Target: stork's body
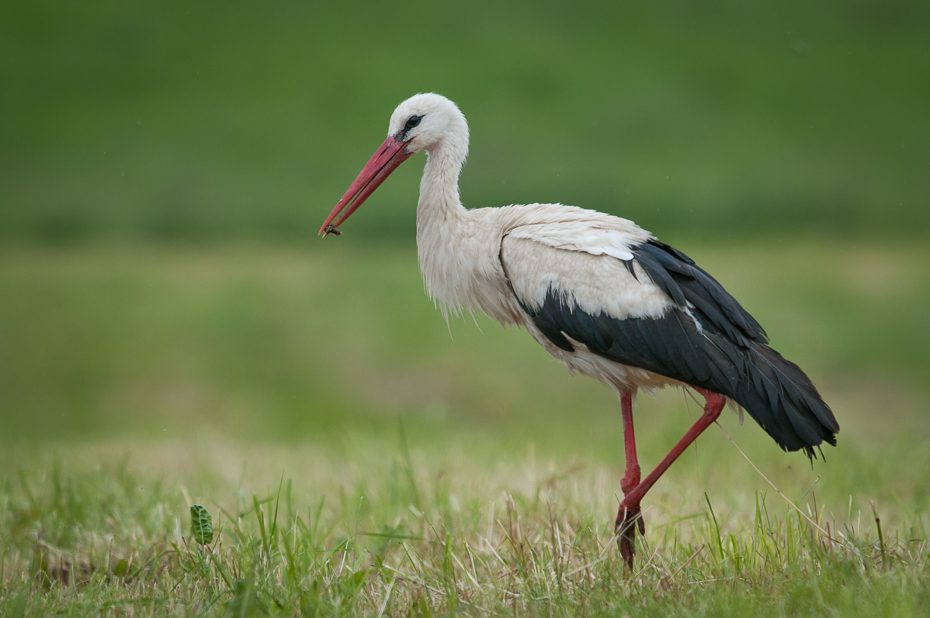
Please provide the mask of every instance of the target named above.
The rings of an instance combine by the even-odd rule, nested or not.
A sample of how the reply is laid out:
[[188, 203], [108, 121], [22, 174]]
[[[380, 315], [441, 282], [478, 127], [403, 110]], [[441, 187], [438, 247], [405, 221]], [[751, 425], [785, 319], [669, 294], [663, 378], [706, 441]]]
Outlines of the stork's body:
[[[425, 222], [418, 217], [418, 249], [421, 271], [429, 291], [444, 313], [482, 312], [505, 325], [523, 327], [551, 354], [566, 365], [567, 369], [603, 380], [619, 393], [643, 388], [650, 389], [678, 382], [671, 378], [617, 362], [588, 350], [581, 339], [574, 342], [571, 350], [557, 344], [542, 331], [532, 314], [544, 305], [548, 291], [571, 296], [582, 310], [592, 315], [604, 312], [614, 318], [661, 317], [671, 305], [670, 299], [635, 265], [639, 280], [617, 259], [604, 250], [633, 257], [628, 247], [649, 241], [649, 235], [628, 221], [600, 213], [556, 204], [539, 204], [468, 210], [456, 204], [439, 218]], [[571, 247], [571, 237], [590, 240], [584, 245]]]
[[[389, 136], [326, 221], [321, 232], [334, 231], [405, 158], [424, 149], [428, 153], [417, 209], [417, 240], [420, 266], [427, 288], [446, 316], [463, 311], [482, 312], [504, 324], [521, 326], [571, 371], [600, 379], [621, 397], [627, 467], [621, 486], [625, 495], [615, 521], [622, 555], [632, 567], [634, 522], [643, 530], [638, 508], [643, 495], [690, 443], [716, 419], [728, 398], [738, 402], [786, 450], [805, 449], [810, 456], [823, 441], [834, 444], [839, 425], [804, 372], [769, 347], [763, 329], [718, 283], [683, 254], [663, 244], [630, 221], [590, 210], [556, 204], [538, 204], [466, 210], [459, 200], [458, 177], [467, 153], [468, 131], [464, 117], [454, 104], [437, 94], [416, 95], [399, 106], [392, 117]], [[651, 474], [641, 481], [632, 424], [632, 397], [639, 389], [651, 390], [668, 385], [693, 388], [706, 398], [705, 413]]]

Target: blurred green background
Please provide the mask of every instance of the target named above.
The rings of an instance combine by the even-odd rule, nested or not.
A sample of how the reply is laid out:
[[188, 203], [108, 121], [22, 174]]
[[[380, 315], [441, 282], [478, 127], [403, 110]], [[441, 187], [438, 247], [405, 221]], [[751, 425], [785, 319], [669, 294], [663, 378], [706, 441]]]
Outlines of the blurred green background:
[[[473, 156], [461, 181], [465, 203], [474, 207], [553, 200], [625, 215], [663, 236], [701, 234], [849, 234], [923, 237], [930, 231], [927, 198], [930, 193], [930, 5], [924, 1], [740, 2], [356, 2], [189, 3], [49, 2], [3, 2], [0, 17], [0, 239], [33, 239], [56, 242], [106, 238], [311, 240], [321, 220], [383, 137], [392, 108], [416, 91], [439, 91], [458, 103], [471, 123]], [[408, 164], [348, 230], [355, 236], [410, 240], [419, 164]]]
[[[470, 121], [473, 149], [462, 178], [462, 197], [469, 208], [544, 201], [579, 205], [628, 217], [691, 255], [721, 280], [767, 326], [775, 347], [807, 368], [838, 413], [845, 448], [877, 448], [876, 435], [925, 446], [930, 439], [927, 410], [930, 285], [930, 5], [926, 2], [549, 2], [159, 3], [31, 1], [0, 5], [0, 442], [26, 444], [133, 437], [155, 441], [181, 437], [196, 429], [248, 440], [337, 442], [361, 434], [396, 436], [399, 417], [422, 446], [464, 439], [491, 449], [534, 442], [557, 453], [585, 452], [620, 463], [619, 407], [608, 389], [568, 375], [526, 336], [478, 319], [483, 334], [466, 319], [447, 327], [425, 297], [416, 267], [414, 210], [422, 156], [399, 169], [336, 238], [316, 239], [319, 225], [384, 136], [392, 108], [416, 91], [439, 91], [458, 103]], [[655, 440], [652, 457], [675, 440], [687, 422], [679, 394], [641, 400], [645, 440]], [[766, 436], [749, 422], [741, 438], [782, 457]], [[672, 413], [679, 425], [665, 429], [659, 410]]]

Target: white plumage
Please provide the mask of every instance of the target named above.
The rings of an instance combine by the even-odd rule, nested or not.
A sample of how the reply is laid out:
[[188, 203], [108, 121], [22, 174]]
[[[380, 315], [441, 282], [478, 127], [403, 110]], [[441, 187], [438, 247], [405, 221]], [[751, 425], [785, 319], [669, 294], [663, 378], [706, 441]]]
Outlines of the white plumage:
[[[617, 539], [626, 562], [631, 568], [636, 524], [643, 530], [639, 507], [641, 498], [682, 451], [716, 419], [728, 397], [740, 403], [785, 450], [805, 449], [811, 457], [823, 440], [835, 445], [836, 420], [804, 372], [768, 347], [765, 333], [755, 320], [713, 279], [685, 255], [660, 242], [629, 220], [572, 206], [541, 204], [467, 210], [461, 205], [457, 181], [468, 151], [468, 128], [464, 117], [453, 102], [437, 94], [418, 94], [403, 102], [393, 113], [386, 139], [326, 220], [320, 233], [333, 232], [409, 155], [427, 151], [417, 210], [417, 240], [420, 268], [429, 293], [446, 317], [466, 311], [483, 312], [503, 324], [521, 326], [570, 370], [606, 382], [622, 399], [627, 466], [622, 485], [625, 496], [616, 518]], [[648, 477], [640, 483], [632, 421], [632, 397], [638, 389], [652, 389], [667, 385], [692, 387], [707, 399], [704, 415]]]
[[550, 287], [570, 297], [590, 313], [604, 311], [616, 318], [660, 316], [673, 302], [644, 275], [636, 281], [619, 260], [632, 260], [631, 245], [650, 239], [651, 235], [630, 221], [591, 210], [557, 204], [538, 204], [467, 210], [461, 205], [457, 181], [468, 151], [468, 131], [464, 116], [451, 101], [433, 93], [413, 96], [399, 106], [393, 115], [388, 135], [396, 135], [410, 116], [423, 116], [422, 131], [431, 120], [430, 132], [413, 138], [405, 149], [411, 153], [426, 149], [428, 158], [423, 175], [417, 212], [417, 241], [420, 267], [428, 291], [446, 316], [464, 310], [484, 313], [504, 324], [523, 327], [570, 370], [604, 381], [621, 395], [625, 390], [655, 387], [676, 381], [640, 369], [625, 367], [593, 354], [580, 344], [572, 354], [554, 346], [538, 329], [519, 304], [537, 307]]

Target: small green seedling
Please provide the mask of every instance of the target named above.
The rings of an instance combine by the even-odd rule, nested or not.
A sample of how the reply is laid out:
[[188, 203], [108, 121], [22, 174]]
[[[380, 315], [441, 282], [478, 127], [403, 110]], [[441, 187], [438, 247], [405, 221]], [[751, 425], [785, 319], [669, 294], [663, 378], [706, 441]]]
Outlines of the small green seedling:
[[190, 506], [191, 520], [191, 529], [195, 540], [201, 545], [209, 545], [213, 540], [214, 534], [212, 524], [212, 518], [208, 511], [201, 505], [195, 504]]

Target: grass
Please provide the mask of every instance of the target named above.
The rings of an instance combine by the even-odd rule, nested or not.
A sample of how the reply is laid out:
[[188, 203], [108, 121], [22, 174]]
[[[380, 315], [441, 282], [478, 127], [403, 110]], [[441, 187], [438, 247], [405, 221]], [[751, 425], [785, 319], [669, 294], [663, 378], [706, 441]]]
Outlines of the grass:
[[[922, 311], [930, 295], [926, 247], [830, 242], [759, 243], [723, 248], [676, 242], [719, 278], [767, 328], [777, 348], [809, 370], [841, 421], [840, 445], [812, 467], [801, 454], [783, 454], [755, 424], [725, 413], [720, 425], [803, 515], [778, 496], [718, 427], [712, 427], [650, 493], [644, 503], [648, 531], [634, 575], [624, 576], [610, 532], [623, 464], [618, 404], [608, 390], [589, 380], [569, 377], [524, 335], [482, 320], [446, 325], [424, 297], [411, 246], [368, 246], [347, 236], [336, 243], [277, 249], [251, 245], [175, 246], [6, 247], [0, 255], [0, 424], [0, 615], [214, 615], [593, 614], [747, 615], [919, 615], [929, 596], [927, 514], [930, 497], [930, 428], [925, 411], [928, 331]], [[699, 412], [678, 392], [637, 400], [637, 432], [644, 468], [659, 460]], [[188, 506], [197, 503], [210, 511], [217, 534], [209, 548], [192, 541]]]
[[[636, 573], [624, 574], [605, 516], [615, 504], [611, 490], [620, 481], [616, 470], [571, 468], [546, 471], [529, 462], [510, 457], [510, 465], [485, 468], [468, 458], [437, 474], [434, 459], [409, 456], [396, 443], [393, 452], [382, 443], [353, 453], [347, 466], [325, 448], [283, 456], [292, 464], [311, 462], [313, 480], [275, 477], [266, 468], [254, 471], [273, 487], [255, 494], [244, 483], [209, 481], [211, 497], [191, 495], [187, 484], [162, 483], [132, 468], [160, 463], [146, 459], [75, 473], [53, 463], [39, 472], [26, 473], [0, 490], [4, 526], [4, 592], [0, 607], [2, 614], [272, 615], [598, 615], [604, 613], [683, 615], [921, 615], [930, 597], [925, 515], [910, 511], [910, 528], [885, 526], [881, 538], [871, 511], [834, 514], [822, 511], [806, 496], [801, 508], [830, 533], [830, 540], [771, 492], [740, 489], [748, 503], [732, 510], [695, 490], [672, 510], [652, 504], [648, 511], [648, 544], [641, 545]], [[218, 533], [212, 545], [201, 547], [191, 538], [188, 499], [205, 502]], [[195, 472], [222, 475], [223, 457], [213, 459]]]

